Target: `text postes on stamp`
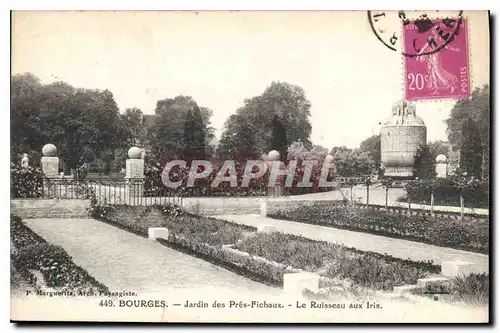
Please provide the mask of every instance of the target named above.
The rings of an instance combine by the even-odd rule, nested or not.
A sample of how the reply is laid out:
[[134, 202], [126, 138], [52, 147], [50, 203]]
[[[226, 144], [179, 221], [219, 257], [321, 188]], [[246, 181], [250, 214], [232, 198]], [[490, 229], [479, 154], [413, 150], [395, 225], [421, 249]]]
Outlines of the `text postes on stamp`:
[[[413, 100], [459, 98], [464, 98], [470, 96], [470, 79], [468, 47], [467, 24], [465, 19], [458, 20], [447, 19], [433, 20], [424, 34], [415, 20], [403, 25], [403, 49], [405, 54], [415, 54], [412, 56], [405, 56], [403, 60], [404, 64], [404, 78], [405, 100]], [[439, 41], [445, 41], [439, 50], [435, 51], [439, 46]]]

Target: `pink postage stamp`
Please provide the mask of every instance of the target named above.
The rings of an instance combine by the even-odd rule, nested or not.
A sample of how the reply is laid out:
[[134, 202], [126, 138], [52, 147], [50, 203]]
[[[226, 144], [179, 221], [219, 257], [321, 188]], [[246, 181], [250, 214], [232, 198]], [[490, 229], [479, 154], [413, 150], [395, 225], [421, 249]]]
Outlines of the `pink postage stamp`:
[[457, 99], [470, 97], [470, 78], [467, 21], [463, 19], [452, 23], [446, 20], [432, 20], [432, 25], [425, 27], [419, 26], [419, 22], [412, 21], [403, 26], [403, 45], [406, 56], [404, 56], [404, 87], [406, 100], [445, 99]]

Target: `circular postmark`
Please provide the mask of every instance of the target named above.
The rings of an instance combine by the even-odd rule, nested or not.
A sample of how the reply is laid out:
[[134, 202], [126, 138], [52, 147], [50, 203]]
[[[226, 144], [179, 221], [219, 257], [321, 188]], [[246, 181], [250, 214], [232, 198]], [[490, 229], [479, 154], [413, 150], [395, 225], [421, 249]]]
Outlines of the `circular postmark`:
[[415, 57], [434, 53], [444, 48], [454, 40], [458, 33], [463, 19], [463, 11], [461, 10], [442, 19], [431, 19], [429, 14], [425, 12], [413, 19], [404, 11], [368, 11], [368, 20], [371, 28], [374, 34], [380, 42], [392, 51], [396, 51], [400, 50], [403, 55], [409, 57]]

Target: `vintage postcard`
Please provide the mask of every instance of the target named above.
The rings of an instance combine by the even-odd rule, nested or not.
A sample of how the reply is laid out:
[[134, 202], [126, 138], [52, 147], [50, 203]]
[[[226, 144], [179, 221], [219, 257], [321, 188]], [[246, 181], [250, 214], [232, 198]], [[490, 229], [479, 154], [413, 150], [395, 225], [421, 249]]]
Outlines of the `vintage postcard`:
[[489, 11], [364, 11], [12, 11], [10, 229], [11, 322], [49, 321], [167, 323], [490, 323], [490, 32]]

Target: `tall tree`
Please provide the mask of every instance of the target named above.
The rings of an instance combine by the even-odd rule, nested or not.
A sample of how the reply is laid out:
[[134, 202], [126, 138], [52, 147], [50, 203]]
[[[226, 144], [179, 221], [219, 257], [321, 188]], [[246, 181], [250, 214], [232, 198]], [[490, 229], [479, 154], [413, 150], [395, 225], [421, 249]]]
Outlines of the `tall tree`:
[[331, 152], [331, 155], [334, 157], [333, 162], [334, 163], [337, 175], [344, 177], [348, 177], [363, 176], [371, 174], [375, 169], [375, 163], [371, 158], [368, 153], [360, 151], [359, 149], [351, 149], [341, 146], [343, 147], [334, 147]]
[[435, 158], [430, 149], [429, 145], [424, 145], [419, 147], [416, 153], [414, 158], [413, 165], [414, 176], [420, 179], [433, 179], [436, 177], [435, 164]]
[[[244, 137], [248, 134], [237, 134], [246, 131], [250, 128], [254, 139], [246, 141], [252, 141], [255, 145], [259, 156], [263, 153], [267, 153], [272, 149], [273, 141], [274, 116], [278, 115], [280, 121], [286, 132], [286, 138], [288, 142], [292, 142], [301, 140], [307, 149], [311, 148], [310, 136], [311, 132], [311, 125], [309, 120], [311, 104], [306, 98], [304, 90], [297, 86], [282, 82], [272, 82], [261, 95], [246, 99], [243, 106], [236, 111], [226, 122], [222, 137]], [[239, 150], [234, 147], [221, 147], [223, 151], [230, 151]], [[239, 141], [225, 140], [224, 144], [234, 143]]]
[[127, 133], [122, 125], [117, 106], [111, 91], [105, 90], [77, 89], [64, 82], [57, 82], [47, 85], [42, 85], [36, 77], [30, 74], [12, 76], [11, 115], [11, 137], [13, 149], [18, 150], [23, 149], [39, 151], [45, 143], [52, 143], [57, 146], [59, 155], [67, 167], [74, 169], [99, 157], [102, 152], [127, 145]]
[[311, 150], [307, 153], [306, 159], [313, 160], [324, 161], [325, 158], [328, 154], [328, 149], [320, 145], [314, 145]]
[[427, 144], [430, 152], [434, 159], [439, 155], [441, 154], [447, 156], [449, 153], [449, 148], [450, 144], [448, 142], [440, 140], [435, 140], [437, 141], [432, 141]]
[[199, 107], [192, 97], [188, 96], [178, 96], [174, 98], [170, 98], [158, 101], [155, 111], [157, 118], [154, 125], [149, 129], [148, 134], [151, 149], [158, 163], [163, 164], [167, 161], [173, 159], [181, 159], [184, 157], [186, 134], [186, 120], [189, 110], [192, 114], [192, 124], [189, 126], [198, 126], [200, 130], [193, 129], [189, 130], [192, 134], [196, 132], [196, 140], [193, 136], [193, 140], [200, 141], [202, 136], [200, 131], [204, 132], [205, 147], [208, 147], [209, 142], [213, 137], [213, 129], [210, 125], [211, 110], [205, 107]]
[[381, 158], [381, 141], [380, 134], [378, 134], [370, 137], [361, 142], [359, 147], [360, 151], [366, 152], [371, 158], [374, 162], [375, 166], [378, 170], [380, 170]]
[[474, 121], [479, 131], [479, 135], [482, 149], [480, 158], [482, 167], [482, 178], [488, 178], [489, 174], [490, 135], [490, 89], [487, 84], [481, 88], [476, 88], [471, 95], [471, 99], [465, 99], [457, 101], [450, 113], [450, 117], [446, 120], [448, 139], [453, 149], [461, 149], [463, 138], [468, 138], [471, 134], [462, 130], [469, 128], [463, 124], [470, 119]]
[[203, 122], [199, 108], [195, 107], [193, 111], [189, 109], [186, 116], [184, 131], [184, 158], [188, 161], [195, 159], [205, 160], [206, 156], [207, 143], [205, 140], [205, 130], [203, 124]]
[[261, 154], [260, 150], [255, 141], [255, 134], [253, 128], [247, 123], [239, 124], [235, 115], [231, 115], [226, 122], [226, 128], [221, 137], [217, 151], [219, 155], [223, 160], [232, 159], [240, 160], [245, 159], [252, 159], [260, 156]]
[[287, 132], [285, 127], [278, 115], [275, 115], [273, 119], [272, 126], [271, 150], [275, 150], [279, 152], [280, 156], [280, 160], [284, 162], [287, 161], [288, 149], [287, 136]]
[[141, 146], [146, 142], [146, 129], [143, 123], [143, 114], [141, 110], [135, 107], [133, 108], [127, 108], [124, 114], [121, 115], [123, 125], [126, 130], [130, 132], [129, 136], [130, 138], [129, 145], [134, 146], [138, 145]]
[[306, 159], [308, 154], [308, 150], [305, 147], [302, 141], [295, 141], [289, 146], [287, 156], [288, 160], [302, 160]]
[[462, 129], [462, 133], [467, 133], [467, 137], [463, 136], [462, 135], [462, 139], [460, 149], [460, 168], [466, 171], [470, 175], [479, 178], [481, 177], [481, 171], [482, 157], [483, 149], [481, 141], [481, 135], [479, 129], [474, 120], [470, 119], [470, 118], [463, 122]]

